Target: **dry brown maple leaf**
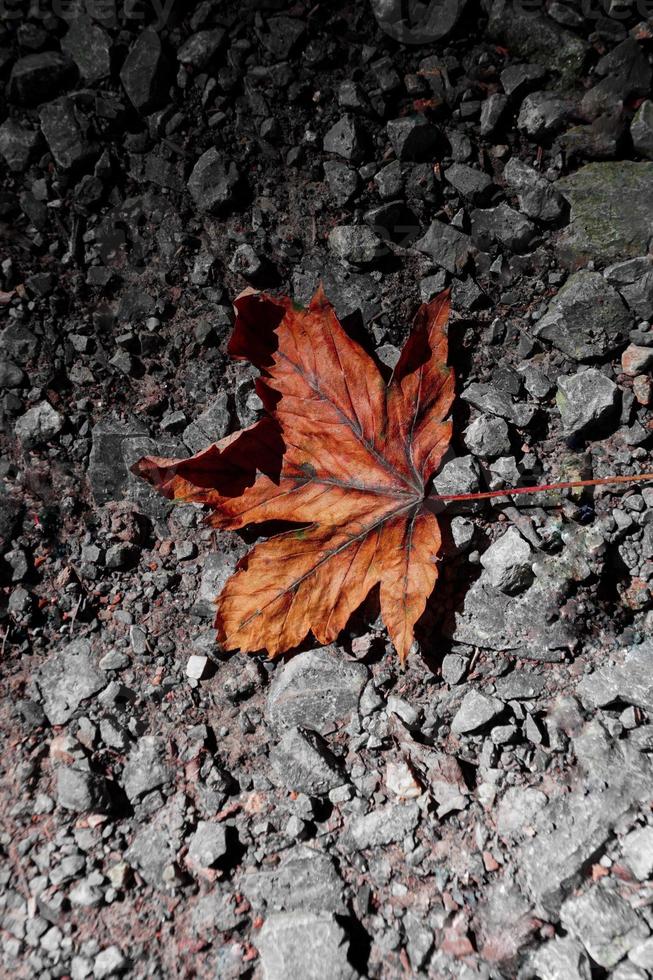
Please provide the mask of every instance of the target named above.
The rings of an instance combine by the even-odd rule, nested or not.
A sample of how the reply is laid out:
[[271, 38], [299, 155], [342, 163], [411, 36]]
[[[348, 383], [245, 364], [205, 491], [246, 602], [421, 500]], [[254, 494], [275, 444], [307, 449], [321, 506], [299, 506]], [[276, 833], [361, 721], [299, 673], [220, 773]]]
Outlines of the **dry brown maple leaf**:
[[653, 480], [653, 473], [616, 476], [462, 494], [428, 495], [429, 484], [451, 441], [452, 425], [446, 419], [454, 398], [454, 376], [447, 364], [448, 290], [419, 308], [412, 331], [387, 386], [374, 360], [346, 334], [320, 287], [307, 309], [297, 308], [290, 300], [247, 291], [235, 300], [236, 320], [228, 351], [236, 358], [248, 360], [262, 371], [256, 387], [267, 413], [259, 422], [186, 459], [143, 458], [131, 469], [171, 499], [208, 505], [212, 512], [207, 521], [218, 529], [235, 529], [272, 520], [304, 525], [257, 545], [241, 562], [216, 600], [218, 641], [227, 649], [266, 650], [271, 657], [297, 646], [311, 630], [319, 642], [332, 642], [373, 587], [380, 585], [381, 614], [402, 662], [412, 646], [414, 628], [436, 583], [441, 536], [434, 510], [437, 502], [488, 499], [562, 489]]
[[272, 520], [306, 525], [257, 544], [243, 560], [216, 600], [218, 641], [227, 649], [266, 650], [271, 657], [299, 645], [310, 630], [319, 642], [332, 642], [374, 586], [379, 585], [382, 617], [402, 661], [410, 651], [415, 626], [434, 587], [441, 539], [438, 521], [426, 504], [429, 482], [448, 447], [453, 424], [446, 420], [454, 398], [454, 376], [447, 364], [448, 290], [421, 308], [388, 385], [373, 359], [346, 333], [320, 287], [307, 309], [298, 309], [290, 300], [261, 294], [242, 294], [235, 302], [237, 316], [229, 350], [234, 357], [248, 360], [262, 371], [256, 387], [267, 413], [260, 421], [188, 459], [143, 458], [132, 469], [169, 498], [210, 506], [209, 524], [228, 530]]

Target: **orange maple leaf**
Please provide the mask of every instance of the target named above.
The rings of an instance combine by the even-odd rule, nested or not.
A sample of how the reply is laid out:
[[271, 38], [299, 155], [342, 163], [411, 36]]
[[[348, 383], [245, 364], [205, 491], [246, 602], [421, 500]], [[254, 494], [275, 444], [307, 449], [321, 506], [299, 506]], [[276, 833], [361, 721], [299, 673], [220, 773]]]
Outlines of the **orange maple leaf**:
[[217, 528], [232, 529], [273, 520], [305, 525], [258, 544], [240, 563], [216, 601], [218, 641], [227, 649], [266, 650], [271, 657], [298, 645], [311, 630], [318, 642], [332, 642], [373, 587], [379, 585], [382, 617], [402, 661], [412, 646], [414, 628], [436, 583], [441, 536], [438, 521], [426, 504], [429, 482], [449, 446], [453, 424], [446, 420], [454, 398], [454, 376], [447, 364], [446, 325], [450, 307], [448, 290], [421, 308], [388, 385], [373, 359], [346, 333], [320, 287], [306, 310], [297, 308], [290, 300], [256, 293], [242, 294], [235, 302], [237, 316], [228, 351], [236, 358], [248, 360], [262, 371], [256, 387], [267, 413], [259, 422], [186, 459], [142, 458], [132, 469], [169, 498], [210, 506], [209, 524]]

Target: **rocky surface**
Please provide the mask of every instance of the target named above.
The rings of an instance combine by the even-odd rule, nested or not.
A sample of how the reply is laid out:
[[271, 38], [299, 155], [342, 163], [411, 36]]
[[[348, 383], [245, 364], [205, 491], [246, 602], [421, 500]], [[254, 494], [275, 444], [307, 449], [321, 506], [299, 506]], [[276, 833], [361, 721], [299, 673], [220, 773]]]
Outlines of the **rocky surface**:
[[487, 2], [474, 6], [388, 2], [132, 4], [6, 2], [1, 20], [0, 493], [0, 731], [0, 974], [19, 978], [164, 977], [492, 980], [645, 980], [653, 975], [653, 488], [643, 484], [440, 506], [443, 551], [438, 584], [406, 666], [395, 662], [373, 595], [334, 644], [268, 662], [262, 655], [223, 655], [212, 636], [213, 599], [255, 537], [207, 529], [200, 508], [170, 505], [129, 473], [140, 455], [187, 456], [256, 419], [261, 406], [251, 369], [227, 357], [233, 298], [246, 286], [284, 292], [305, 304], [319, 281], [358, 338], [391, 371], [418, 304], [452, 287], [451, 358], [459, 381], [452, 452], [435, 481], [436, 493], [454, 493], [649, 471], [653, 350], [652, 22], [644, 5]]

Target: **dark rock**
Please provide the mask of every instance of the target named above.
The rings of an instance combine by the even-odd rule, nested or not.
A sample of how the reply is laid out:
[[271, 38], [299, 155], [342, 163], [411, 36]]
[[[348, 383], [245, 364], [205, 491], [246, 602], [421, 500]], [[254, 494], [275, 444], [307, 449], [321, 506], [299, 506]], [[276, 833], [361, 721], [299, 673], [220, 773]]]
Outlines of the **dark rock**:
[[614, 264], [604, 270], [603, 274], [607, 281], [617, 289], [636, 316], [645, 319], [649, 316], [653, 305], [653, 261], [647, 256], [643, 256]]
[[48, 103], [39, 110], [41, 129], [51, 151], [57, 166], [64, 170], [70, 170], [81, 167], [93, 154], [95, 149], [85, 138], [77, 120], [72, 102], [66, 97], [53, 102]]
[[653, 162], [639, 163], [628, 161], [589, 163], [572, 175], [557, 181], [556, 187], [570, 203], [570, 222], [559, 238], [559, 254], [568, 265], [578, 265], [590, 259], [608, 263], [646, 254], [653, 232], [653, 215], [647, 203], [653, 194]]
[[409, 116], [404, 116], [387, 122], [387, 131], [398, 161], [422, 161], [431, 159], [442, 142], [440, 131], [422, 113]]
[[469, 236], [461, 232], [452, 226], [438, 220], [434, 220], [422, 238], [415, 242], [413, 248], [429, 256], [436, 264], [452, 274], [458, 274], [464, 269], [470, 256], [473, 252], [472, 240]]
[[575, 34], [561, 27], [542, 13], [530, 10], [522, 4], [506, 0], [494, 0], [491, 7], [487, 31], [491, 39], [502, 42], [514, 56], [538, 62], [559, 73], [564, 86], [572, 85], [579, 77], [583, 69], [589, 45]]
[[625, 342], [632, 321], [630, 313], [619, 294], [600, 273], [582, 270], [573, 274], [550, 303], [546, 313], [534, 326], [535, 336], [548, 340], [569, 356], [579, 361], [589, 361], [614, 352]]
[[290, 851], [281, 866], [273, 870], [261, 870], [247, 874], [242, 878], [240, 888], [252, 905], [257, 908], [264, 907], [277, 911], [327, 911], [341, 914], [344, 910], [343, 882], [337, 872], [333, 858], [306, 845], [296, 845]]
[[452, 185], [456, 191], [473, 204], [481, 204], [489, 199], [493, 185], [491, 177], [482, 171], [464, 164], [455, 163], [445, 171], [445, 178]]
[[364, 220], [377, 235], [404, 247], [408, 246], [419, 234], [420, 226], [418, 217], [410, 208], [401, 201], [396, 201], [373, 208], [364, 214]]
[[230, 420], [228, 406], [228, 397], [226, 392], [220, 392], [203, 413], [185, 428], [182, 434], [182, 438], [186, 446], [194, 453], [198, 452], [223, 438], [227, 433]]
[[540, 64], [518, 63], [507, 66], [501, 73], [500, 78], [504, 91], [507, 95], [520, 100], [530, 91], [536, 88], [545, 80], [548, 71]]
[[74, 69], [70, 61], [58, 52], [48, 51], [24, 56], [15, 62], [9, 81], [9, 97], [11, 101], [28, 105], [36, 105], [63, 90], [74, 78]]
[[216, 148], [212, 147], [204, 152], [197, 160], [188, 180], [188, 189], [195, 203], [200, 210], [206, 212], [216, 212], [231, 202], [233, 197], [234, 191], [239, 181], [239, 176], [236, 166], [233, 162], [226, 164], [224, 158]]
[[61, 43], [62, 48], [76, 64], [82, 79], [88, 84], [93, 84], [110, 76], [110, 37], [99, 25], [94, 23], [90, 17], [82, 15], [76, 18], [72, 23]]
[[598, 370], [589, 369], [571, 376], [558, 378], [558, 392], [556, 399], [565, 432], [569, 435], [582, 435], [595, 433], [615, 416], [618, 404], [618, 389], [615, 384]]
[[259, 36], [263, 45], [275, 59], [281, 61], [287, 59], [296, 48], [306, 33], [306, 25], [302, 20], [284, 15], [269, 17], [266, 23], [267, 31], [260, 31]]
[[302, 792], [312, 796], [326, 795], [329, 791], [344, 784], [347, 780], [340, 770], [336, 760], [319, 734], [299, 727], [293, 727], [284, 732], [279, 743], [271, 751], [270, 756], [271, 762], [282, 784], [288, 789], [295, 792]]
[[462, 392], [461, 397], [481, 411], [504, 418], [521, 427], [529, 424], [533, 415], [532, 409], [528, 406], [516, 403], [508, 392], [498, 386], [473, 382]]
[[343, 727], [358, 716], [358, 707], [361, 694], [368, 679], [368, 670], [362, 665], [349, 660], [335, 647], [331, 646], [300, 653], [286, 664], [278, 667], [270, 691], [267, 704], [267, 712], [270, 723], [278, 729], [300, 726], [325, 734]]
[[395, 160], [385, 166], [375, 175], [374, 180], [380, 197], [384, 200], [390, 200], [401, 196], [404, 185], [403, 173], [400, 161]]
[[345, 115], [332, 126], [324, 136], [323, 147], [326, 152], [336, 154], [346, 160], [353, 161], [360, 160], [366, 150], [368, 139], [367, 133], [362, 124], [355, 116]]
[[5, 160], [10, 170], [19, 173], [25, 171], [39, 144], [39, 134], [35, 131], [23, 127], [9, 117], [0, 127], [0, 153]]
[[565, 209], [565, 202], [553, 185], [535, 170], [514, 156], [505, 166], [503, 176], [510, 190], [517, 195], [518, 200], [521, 211], [531, 218], [544, 222], [553, 222], [558, 220], [562, 215]]
[[511, 251], [521, 253], [529, 250], [536, 236], [536, 229], [530, 221], [518, 212], [508, 206], [504, 201], [493, 208], [474, 210], [471, 215], [472, 229], [472, 238], [476, 246], [483, 251], [487, 251], [493, 244], [498, 244]]
[[324, 161], [324, 171], [325, 177], [332, 195], [336, 203], [341, 205], [351, 201], [359, 187], [360, 181], [356, 170], [344, 163], [337, 161]]
[[634, 148], [638, 154], [650, 160], [653, 160], [653, 101], [649, 100], [643, 101], [632, 120], [630, 128], [630, 132]]
[[120, 72], [121, 82], [134, 108], [141, 114], [148, 114], [166, 102], [168, 97], [167, 85], [168, 67], [163, 51], [160, 38], [157, 32], [150, 29], [142, 30], [126, 57]]
[[198, 72], [214, 67], [216, 56], [224, 41], [225, 31], [220, 28], [198, 31], [190, 36], [177, 51], [177, 59], [183, 64]]
[[406, 45], [417, 45], [428, 44], [444, 37], [452, 31], [465, 9], [465, 3], [459, 0], [434, 7], [429, 5], [404, 7], [399, 0], [372, 0], [371, 7], [380, 28], [396, 41]]
[[626, 131], [626, 125], [620, 110], [609, 113], [605, 113], [597, 117], [591, 124], [572, 127], [562, 134], [558, 139], [556, 145], [571, 159], [583, 158], [593, 160], [602, 160], [611, 159], [618, 156]]

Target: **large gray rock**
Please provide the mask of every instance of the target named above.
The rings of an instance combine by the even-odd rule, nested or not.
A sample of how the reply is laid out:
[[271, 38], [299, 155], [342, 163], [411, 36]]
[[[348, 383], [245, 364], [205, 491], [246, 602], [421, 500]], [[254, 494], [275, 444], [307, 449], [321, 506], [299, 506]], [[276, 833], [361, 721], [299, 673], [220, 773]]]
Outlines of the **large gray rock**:
[[[569, 935], [565, 937], [557, 937], [545, 943], [529, 956], [528, 963], [529, 968], [539, 980], [591, 980], [591, 971], [589, 959], [586, 952], [578, 941]], [[530, 977], [531, 973], [527, 971], [526, 976]]]
[[0, 153], [5, 160], [10, 170], [19, 173], [25, 170], [39, 143], [39, 137], [38, 132], [23, 127], [9, 117], [0, 126]]
[[644, 643], [627, 649], [621, 662], [601, 667], [589, 675], [583, 677], [577, 686], [577, 693], [585, 705], [595, 708], [604, 707], [619, 701], [638, 707], [649, 714], [653, 714], [653, 641], [648, 640]]
[[528, 426], [534, 417], [534, 410], [532, 406], [515, 402], [508, 392], [492, 384], [473, 382], [462, 392], [461, 397], [479, 410], [492, 415], [502, 417], [520, 427]]
[[355, 980], [359, 976], [347, 959], [349, 940], [343, 928], [332, 914], [325, 912], [295, 911], [284, 913], [276, 913], [268, 917], [254, 941], [260, 953], [264, 980], [287, 980], [300, 977], [304, 980]]
[[332, 126], [324, 136], [323, 147], [326, 152], [335, 154], [349, 161], [359, 160], [363, 154], [368, 141], [366, 131], [358, 118], [350, 115], [345, 115]]
[[185, 428], [182, 434], [183, 441], [194, 454], [223, 438], [227, 432], [230, 420], [228, 406], [228, 397], [226, 392], [219, 392], [205, 411]]
[[618, 405], [619, 390], [615, 384], [597, 369], [589, 369], [571, 376], [558, 378], [558, 392], [556, 400], [565, 432], [570, 435], [590, 435], [595, 433], [615, 416]]
[[536, 141], [541, 141], [551, 138], [553, 134], [560, 130], [572, 113], [573, 106], [568, 99], [555, 96], [546, 90], [527, 95], [522, 102], [517, 123], [519, 129], [524, 131], [530, 138]]
[[617, 289], [635, 315], [646, 320], [651, 314], [653, 307], [653, 259], [649, 254], [614, 264], [606, 268], [603, 273], [607, 281]]
[[15, 427], [15, 434], [24, 446], [31, 447], [45, 444], [58, 435], [63, 426], [63, 418], [48, 402], [44, 401], [31, 408], [16, 420]]
[[529, 250], [536, 236], [535, 226], [522, 214], [509, 206], [506, 202], [502, 202], [495, 207], [475, 210], [471, 213], [472, 237], [475, 245], [483, 251], [488, 251], [492, 246], [497, 244], [510, 251], [521, 253]]
[[503, 176], [510, 190], [517, 195], [518, 200], [521, 211], [531, 218], [544, 222], [550, 222], [557, 221], [561, 216], [565, 207], [564, 200], [553, 184], [531, 167], [514, 156], [509, 160], [504, 169]]
[[42, 106], [39, 112], [41, 129], [57, 166], [63, 170], [73, 170], [82, 166], [95, 151], [94, 145], [87, 141], [77, 120], [72, 101], [67, 98], [61, 98]]
[[570, 357], [582, 362], [604, 357], [612, 353], [624, 343], [633, 318], [618, 292], [600, 273], [587, 270], [581, 270], [569, 277], [564, 285], [551, 301], [545, 315], [534, 325], [534, 334], [552, 343]]
[[637, 153], [648, 159], [653, 159], [653, 101], [646, 99], [640, 106], [632, 120], [630, 130], [633, 145]]
[[37, 675], [37, 683], [43, 699], [43, 708], [48, 721], [54, 725], [62, 725], [70, 719], [80, 704], [104, 688], [107, 683], [107, 675], [96, 666], [90, 655], [90, 644], [85, 640], [75, 640], [58, 652], [49, 657], [41, 667]]
[[184, 445], [171, 439], [164, 442], [156, 442], [148, 436], [147, 429], [141, 421], [132, 416], [122, 420], [112, 413], [97, 422], [92, 431], [92, 443], [87, 474], [95, 502], [99, 504], [126, 498], [138, 503], [144, 512], [156, 520], [166, 516], [172, 505], [148, 484], [131, 473], [129, 468], [143, 456], [181, 457], [188, 454]]
[[431, 159], [441, 141], [439, 130], [421, 112], [417, 114], [402, 116], [387, 123], [387, 132], [396, 154], [397, 159], [403, 161], [427, 161]]
[[431, 258], [433, 262], [451, 274], [459, 274], [464, 268], [470, 256], [474, 250], [470, 236], [462, 232], [450, 225], [438, 220], [434, 220], [422, 238], [415, 242], [413, 246], [416, 250], [425, 254]]
[[172, 780], [173, 770], [166, 762], [167, 743], [165, 739], [159, 736], [148, 735], [141, 737], [131, 750], [123, 770], [121, 782], [127, 796], [131, 802], [135, 802], [144, 794], [154, 789], [167, 784]]
[[653, 873], [653, 826], [646, 826], [635, 829], [625, 837], [622, 843], [622, 849], [625, 862], [639, 881], [647, 881]]
[[506, 455], [510, 450], [510, 442], [508, 426], [503, 419], [485, 415], [481, 415], [469, 425], [464, 434], [465, 445], [474, 455], [488, 459]]
[[649, 797], [653, 768], [649, 759], [627, 741], [616, 742], [598, 721], [587, 723], [573, 738], [573, 747], [583, 779], [583, 787], [571, 793], [552, 798], [537, 816], [534, 825], [536, 836], [520, 846], [512, 855], [522, 885], [532, 897], [536, 908], [545, 910], [547, 915], [556, 914], [563, 900], [585, 875], [586, 870], [602, 851], [618, 823]]
[[510, 51], [513, 58], [518, 57], [528, 61], [539, 62], [558, 73], [563, 86], [571, 85], [577, 80], [582, 72], [589, 47], [587, 42], [538, 11], [533, 11], [523, 4], [512, 0], [494, 0], [491, 6], [487, 31], [491, 38], [504, 44]]
[[207, 555], [204, 560], [198, 595], [192, 607], [193, 614], [207, 619], [214, 619], [216, 614], [215, 600], [234, 571], [237, 560], [236, 555], [232, 554], [213, 553]]
[[23, 56], [14, 63], [9, 80], [9, 97], [11, 101], [28, 105], [36, 105], [58, 94], [74, 78], [75, 72], [74, 67], [68, 58], [58, 52], [49, 50]]
[[576, 266], [591, 260], [609, 263], [646, 254], [653, 234], [653, 212], [649, 205], [653, 195], [653, 162], [610, 161], [587, 164], [574, 174], [557, 181], [556, 187], [570, 203], [570, 222], [559, 238], [559, 254], [568, 265]]
[[168, 66], [163, 51], [160, 38], [157, 32], [147, 28], [141, 32], [127, 55], [120, 72], [120, 78], [124, 88], [134, 108], [141, 114], [147, 114], [168, 100], [167, 84]]
[[521, 591], [529, 585], [533, 578], [532, 563], [533, 559], [531, 547], [513, 526], [485, 551], [481, 557], [481, 563], [484, 567], [486, 576], [492, 586], [499, 589], [503, 592], [513, 594]]
[[362, 225], [346, 224], [348, 225], [338, 225], [331, 230], [328, 237], [328, 245], [330, 250], [339, 260], [363, 267], [375, 264], [387, 251], [381, 240], [369, 227]]
[[617, 894], [597, 885], [582, 895], [569, 898], [561, 907], [560, 917], [563, 927], [580, 941], [594, 961], [606, 969], [613, 967], [634, 947], [649, 935], [649, 929], [645, 922], [629, 904]]
[[476, 460], [471, 456], [458, 457], [448, 461], [441, 468], [435, 478], [433, 487], [436, 494], [444, 495], [477, 492], [480, 488], [480, 472]]
[[110, 73], [111, 40], [108, 34], [88, 16], [82, 15], [75, 18], [66, 35], [62, 38], [61, 47], [70, 56], [77, 66], [80, 75], [87, 84], [92, 84], [108, 77]]
[[58, 769], [56, 788], [58, 805], [70, 811], [79, 813], [91, 810], [105, 810], [108, 802], [107, 784], [103, 777], [84, 770], [66, 767]]
[[238, 886], [256, 909], [261, 907], [276, 911], [324, 911], [343, 913], [345, 906], [342, 881], [332, 858], [307, 845], [298, 845], [290, 850], [280, 866], [271, 870], [260, 870], [244, 874]]
[[203, 869], [211, 868], [222, 858], [227, 854], [227, 838], [225, 826], [221, 823], [213, 821], [199, 821], [196, 829], [189, 841], [187, 859], [193, 866]]
[[281, 782], [289, 790], [315, 796], [325, 795], [331, 790], [348, 782], [340, 769], [336, 760], [319, 734], [297, 727], [293, 727], [284, 732], [279, 742], [270, 752], [270, 760]]
[[136, 869], [147, 883], [158, 888], [165, 888], [168, 881], [174, 881], [176, 876], [175, 859], [182, 842], [184, 825], [186, 800], [183, 793], [176, 793], [156, 814], [149, 824], [140, 827], [124, 855], [124, 859], [131, 867]]
[[560, 660], [575, 641], [571, 623], [560, 617], [559, 612], [574, 583], [586, 581], [592, 574], [600, 574], [604, 560], [605, 546], [601, 535], [594, 529], [584, 528], [568, 538], [564, 551], [559, 555], [538, 560], [533, 566], [536, 577], [527, 591], [518, 596], [510, 596], [493, 587], [481, 576], [466, 592], [463, 606], [445, 626], [446, 631], [456, 642], [493, 650], [520, 650], [520, 656], [529, 659], [547, 661]]
[[239, 174], [235, 164], [231, 162], [227, 162], [224, 157], [215, 147], [211, 147], [200, 156], [194, 166], [188, 181], [188, 189], [198, 209], [203, 212], [213, 213], [220, 210], [230, 203], [239, 181]]
[[268, 719], [277, 730], [299, 726], [326, 734], [347, 725], [353, 718], [357, 718], [360, 696], [369, 676], [366, 666], [347, 659], [335, 645], [299, 653], [286, 664], [278, 666], [268, 697], [267, 708]]
[[352, 848], [360, 850], [372, 847], [376, 847], [400, 842], [418, 826], [420, 812], [417, 803], [406, 803], [387, 806], [373, 810], [369, 814], [352, 816], [345, 831], [346, 839]]
[[463, 734], [473, 732], [484, 727], [501, 714], [504, 709], [503, 703], [497, 699], [483, 694], [474, 690], [470, 690], [465, 695], [457, 712], [452, 720], [451, 729], [454, 734]]

